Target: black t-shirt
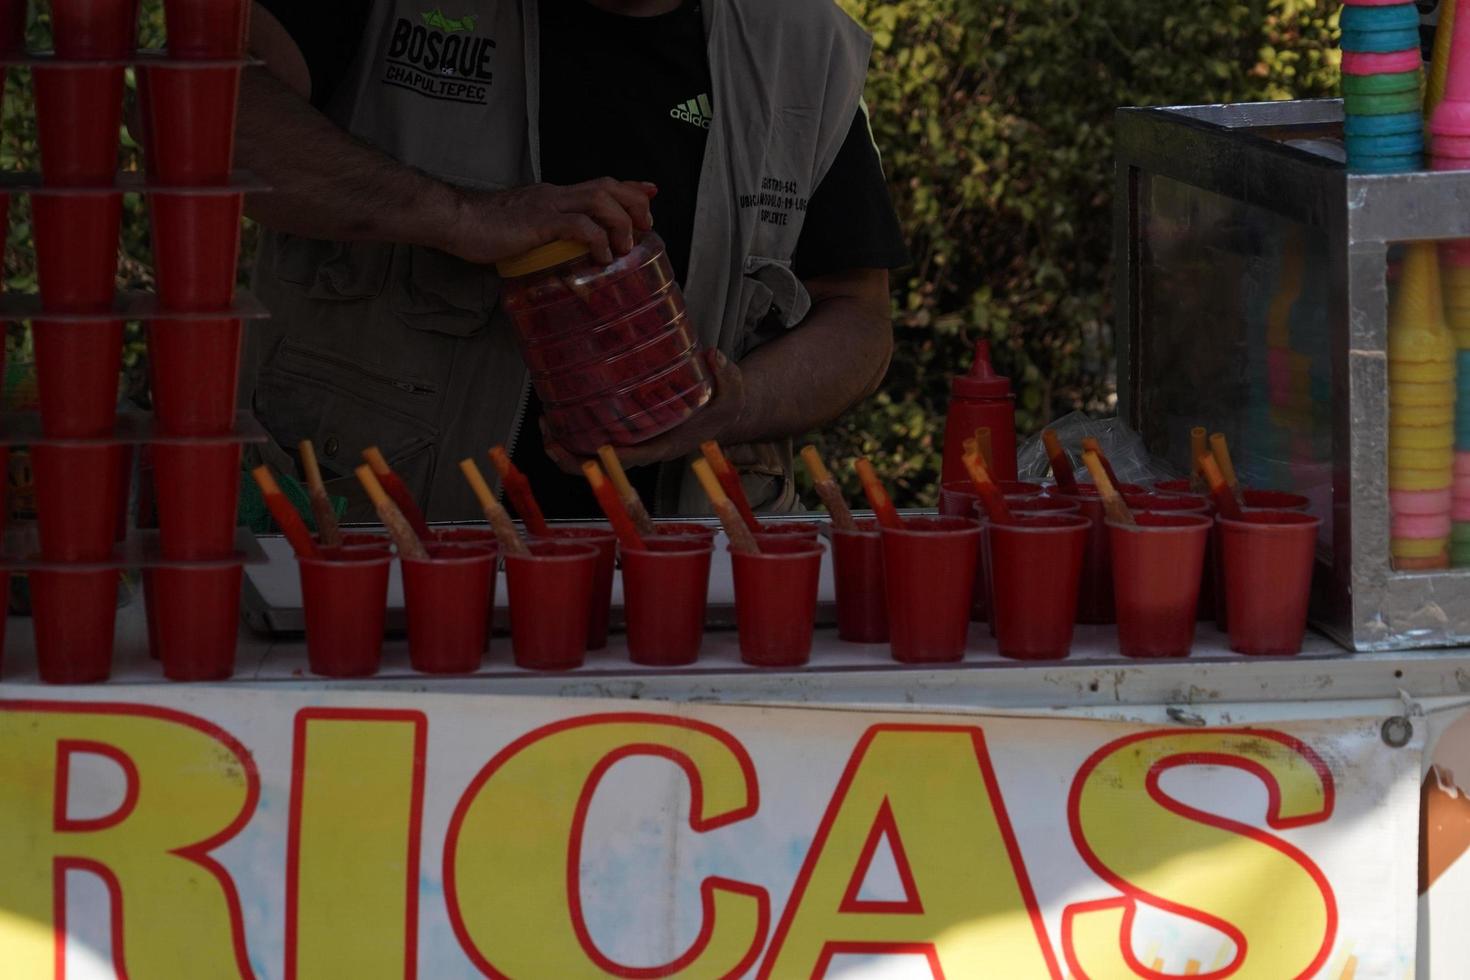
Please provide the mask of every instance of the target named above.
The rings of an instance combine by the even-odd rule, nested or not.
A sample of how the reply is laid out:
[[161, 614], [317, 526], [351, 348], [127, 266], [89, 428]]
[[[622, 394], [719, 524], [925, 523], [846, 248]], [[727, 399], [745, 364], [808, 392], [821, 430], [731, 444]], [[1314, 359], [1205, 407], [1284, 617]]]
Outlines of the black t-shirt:
[[[677, 277], [682, 284], [688, 267], [698, 186], [713, 106], [702, 14], [697, 0], [687, 0], [677, 11], [651, 17], [632, 17], [606, 12], [583, 0], [541, 0], [540, 136], [543, 180], [564, 185], [603, 177], [654, 182], [660, 190], [651, 205], [656, 229], [665, 242]], [[855, 268], [897, 268], [909, 260], [864, 113], [859, 110], [834, 163], [810, 199], [793, 261], [794, 271], [804, 280]], [[324, 106], [342, 81], [352, 61], [370, 9], [370, 0], [261, 0], [297, 42], [312, 76], [312, 104]], [[532, 393], [513, 456], [532, 481], [547, 517], [587, 518], [600, 513], [582, 477], [565, 475], [546, 457], [540, 430], [541, 406]], [[654, 467], [628, 472], [646, 501], [653, 498]]]

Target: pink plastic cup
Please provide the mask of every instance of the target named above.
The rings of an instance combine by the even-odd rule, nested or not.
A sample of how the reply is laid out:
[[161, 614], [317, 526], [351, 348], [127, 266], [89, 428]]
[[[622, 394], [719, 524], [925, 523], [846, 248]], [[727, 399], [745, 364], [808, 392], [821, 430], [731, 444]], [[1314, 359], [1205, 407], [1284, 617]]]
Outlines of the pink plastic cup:
[[644, 548], [621, 550], [628, 649], [633, 663], [667, 668], [695, 663], [702, 644], [713, 543], [706, 539], [656, 536], [644, 538]]
[[244, 53], [248, 31], [250, 4], [244, 0], [165, 0], [164, 7], [168, 52], [172, 57], [184, 59], [222, 59], [239, 58]]
[[852, 643], [875, 644], [889, 642], [889, 627], [884, 569], [883, 538], [876, 521], [870, 519], [856, 521], [857, 530], [831, 529], [831, 550], [837, 611], [837, 630], [839, 639]]
[[239, 628], [239, 609], [243, 568], [240, 563], [215, 566], [166, 566], [152, 569], [151, 593], [156, 607], [154, 611], [158, 652], [166, 679], [178, 681], [210, 681], [227, 679], [233, 675]]
[[241, 67], [237, 63], [215, 67], [178, 67], [155, 63], [140, 70], [147, 83], [140, 83], [140, 95], [148, 100], [145, 152], [148, 172], [164, 185], [195, 187], [226, 184], [231, 174]]
[[106, 445], [37, 445], [31, 451], [42, 554], [47, 561], [73, 562], [104, 561], [111, 557], [117, 538], [117, 500], [123, 484], [123, 447]]
[[414, 669], [423, 673], [440, 674], [472, 673], [479, 668], [487, 646], [496, 553], [487, 547], [432, 544], [427, 546], [428, 559], [401, 558], [407, 612], [410, 661]]
[[73, 60], [116, 60], [128, 58], [135, 50], [138, 24], [137, 0], [52, 0], [51, 11], [54, 45], [58, 58]]
[[989, 528], [992, 575], [992, 615], [999, 651], [1002, 657], [1023, 660], [1064, 659], [1070, 651], [1084, 554], [1092, 522], [1082, 515], [1058, 515], [1024, 516], [1009, 524], [991, 524]]
[[117, 175], [125, 69], [121, 66], [38, 66], [33, 68], [37, 130], [43, 178], [49, 186], [98, 187], [112, 185]]
[[1186, 657], [1192, 647], [1206, 546], [1212, 525], [1211, 519], [1201, 514], [1139, 512], [1131, 526], [1109, 521], [1120, 649], [1124, 656], [1139, 658]]
[[78, 684], [105, 681], [110, 675], [118, 594], [119, 573], [112, 569], [79, 571], [53, 569], [28, 573], [39, 673], [44, 682], [52, 684]]
[[45, 434], [52, 437], [100, 437], [112, 432], [116, 424], [125, 324], [119, 319], [75, 322], [37, 320], [33, 322], [33, 337], [42, 426]]
[[178, 312], [198, 312], [228, 309], [234, 301], [237, 272], [243, 199], [242, 193], [213, 194], [157, 192], [151, 195], [151, 214], [154, 251], [160, 301], [167, 310]]
[[612, 585], [616, 567], [617, 541], [616, 534], [606, 527], [552, 527], [551, 539], [589, 544], [598, 549], [598, 557], [590, 599], [587, 644], [588, 651], [606, 648], [610, 617]]
[[237, 407], [237, 382], [241, 344], [241, 321], [237, 319], [213, 320], [152, 320], [147, 325], [154, 411], [160, 431], [170, 435], [191, 436], [219, 435], [232, 431]]
[[894, 659], [903, 663], [953, 662], [962, 659], [967, 641], [981, 531], [978, 521], [962, 518], [913, 518], [905, 520], [901, 529], [882, 528], [890, 643]]
[[731, 550], [739, 643], [743, 661], [753, 666], [774, 667], [792, 667], [804, 665], [809, 659], [813, 639], [816, 604], [823, 546], [798, 534], [784, 539], [777, 537], [761, 541], [761, 554], [750, 554]]
[[384, 632], [388, 583], [392, 556], [386, 548], [348, 547], [328, 551], [319, 557], [297, 559], [306, 621], [306, 640], [310, 670], [317, 675], [332, 677], [371, 676], [379, 671]]
[[529, 543], [530, 555], [505, 555], [509, 595], [513, 651], [517, 666], [533, 670], [570, 670], [581, 666], [585, 660], [591, 598], [600, 552], [595, 545], [578, 541], [537, 540]]
[[1249, 655], [1288, 655], [1300, 652], [1306, 625], [1320, 519], [1304, 513], [1289, 511], [1247, 511], [1240, 520], [1219, 518], [1231, 650]]
[[52, 313], [101, 312], [114, 308], [122, 198], [121, 194], [48, 193], [32, 195], [36, 257], [40, 292], [45, 308]]
[[164, 444], [152, 446], [162, 554], [168, 560], [201, 560], [226, 558], [233, 554], [241, 469], [239, 443]]

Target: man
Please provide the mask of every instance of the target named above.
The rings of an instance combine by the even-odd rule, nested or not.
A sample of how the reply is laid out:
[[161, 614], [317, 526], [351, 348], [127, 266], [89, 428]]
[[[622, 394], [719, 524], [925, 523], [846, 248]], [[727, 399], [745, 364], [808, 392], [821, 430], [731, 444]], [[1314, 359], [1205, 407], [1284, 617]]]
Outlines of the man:
[[868, 38], [827, 0], [472, 0], [450, 10], [402, 0], [270, 1], [256, 4], [251, 47], [269, 64], [242, 84], [239, 162], [271, 182], [276, 194], [250, 201], [250, 213], [266, 226], [254, 284], [276, 319], [251, 335], [245, 371], [255, 410], [282, 448], [311, 437], [341, 493], [362, 446], [377, 443], [438, 519], [478, 514], [455, 464], [497, 442], [510, 444], [551, 516], [587, 516], [596, 511], [564, 451], [546, 444], [489, 263], [560, 237], [585, 241], [600, 260], [628, 249], [635, 233], [655, 223], [666, 243], [701, 340], [715, 355], [716, 398], [683, 427], [623, 454], [648, 502], [663, 513], [700, 510], [697, 484], [683, 478], [686, 457], [706, 438], [731, 446], [756, 506], [790, 509], [790, 437], [826, 423], [878, 387], [891, 349], [887, 271], [905, 258], [859, 99], [869, 52]]

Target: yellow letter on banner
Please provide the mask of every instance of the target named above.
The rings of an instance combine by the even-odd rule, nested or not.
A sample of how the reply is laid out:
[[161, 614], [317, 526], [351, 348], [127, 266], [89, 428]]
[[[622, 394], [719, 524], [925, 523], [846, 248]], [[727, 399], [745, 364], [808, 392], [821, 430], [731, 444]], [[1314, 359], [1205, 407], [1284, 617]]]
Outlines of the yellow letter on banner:
[[286, 976], [309, 978], [351, 977], [355, 980], [413, 977], [416, 973], [420, 824], [422, 806], [426, 720], [421, 712], [356, 709], [303, 709], [296, 716], [287, 871], [286, 914]]
[[[978, 727], [883, 725], [868, 729], [852, 755], [801, 869], [760, 974], [762, 978], [821, 977], [835, 954], [925, 954], [936, 977], [1027, 979], [1060, 976]], [[907, 894], [904, 902], [864, 902], [857, 898], [880, 831], [887, 836]]]
[[1338, 919], [1332, 891], [1323, 873], [1307, 856], [1275, 835], [1180, 803], [1162, 790], [1158, 779], [1171, 768], [1194, 765], [1228, 766], [1252, 773], [1265, 784], [1269, 798], [1266, 824], [1278, 830], [1327, 821], [1333, 809], [1333, 780], [1324, 762], [1304, 744], [1288, 735], [1262, 730], [1215, 730], [1211, 731], [1143, 733], [1103, 746], [1078, 772], [1069, 799], [1069, 821], [1074, 842], [1091, 868], [1126, 897], [1071, 906], [1064, 915], [1064, 943], [1070, 970], [1085, 980], [1169, 976], [1143, 966], [1132, 951], [1131, 924], [1139, 902], [1218, 929], [1236, 945], [1233, 961], [1203, 978], [1228, 976], [1233, 980], [1277, 980], [1314, 975], [1330, 954]]
[[627, 713], [586, 716], [542, 727], [509, 745], [481, 771], [459, 802], [449, 827], [444, 856], [444, 886], [450, 917], [461, 944], [479, 969], [491, 976], [576, 978], [604, 976], [706, 978], [733, 977], [744, 973], [755, 960], [768, 925], [768, 899], [763, 889], [714, 876], [702, 882], [703, 916], [702, 929], [690, 949], [671, 963], [653, 967], [624, 967], [599, 952], [582, 917], [579, 874], [584, 820], [600, 779], [617, 761], [636, 756], [663, 757], [683, 768], [691, 788], [690, 826], [701, 833], [750, 817], [759, 805], [754, 767], [743, 747], [729, 734], [713, 726], [672, 716]]
[[[208, 854], [242, 829], [254, 810], [260, 789], [251, 756], [229, 734], [201, 719], [162, 708], [131, 705], [0, 701], [0, 973], [21, 980], [59, 975], [64, 951], [64, 871], [77, 868], [100, 875], [110, 891], [114, 962], [119, 977], [250, 977], [239, 901], [230, 877]], [[115, 812], [104, 817], [72, 818], [67, 803], [70, 764], [77, 754], [102, 755], [119, 764], [127, 781], [124, 801]]]

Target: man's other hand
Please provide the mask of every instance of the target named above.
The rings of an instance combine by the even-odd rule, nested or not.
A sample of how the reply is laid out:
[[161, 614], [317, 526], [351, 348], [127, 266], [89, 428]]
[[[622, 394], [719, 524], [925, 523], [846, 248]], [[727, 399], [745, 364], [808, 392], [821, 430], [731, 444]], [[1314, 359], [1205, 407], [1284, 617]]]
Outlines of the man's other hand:
[[541, 184], [495, 192], [458, 188], [455, 216], [449, 228], [445, 250], [471, 262], [490, 265], [560, 239], [586, 243], [594, 260], [605, 265], [632, 249], [635, 235], [652, 228], [650, 201], [657, 191], [653, 184], [606, 178], [569, 186]]

